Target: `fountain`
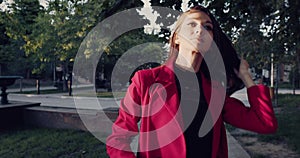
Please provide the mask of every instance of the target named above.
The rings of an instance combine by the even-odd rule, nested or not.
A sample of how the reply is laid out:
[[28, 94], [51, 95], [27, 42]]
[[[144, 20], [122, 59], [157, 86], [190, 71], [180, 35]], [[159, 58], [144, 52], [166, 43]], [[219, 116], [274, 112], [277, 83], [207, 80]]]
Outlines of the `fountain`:
[[20, 79], [24, 77], [18, 76], [0, 76], [0, 85], [2, 93], [1, 94], [1, 103], [2, 105], [7, 104], [9, 103], [7, 97], [8, 93], [6, 93], [6, 90], [8, 86], [10, 86], [14, 84], [16, 79]]
[[11, 101], [9, 102], [7, 97], [8, 93], [6, 91], [8, 86], [10, 86], [14, 84], [17, 79], [21, 79], [24, 77], [18, 76], [0, 76], [0, 85], [2, 93], [0, 95], [1, 95], [0, 114], [0, 131], [3, 130], [17, 127], [19, 126], [23, 126], [27, 125], [27, 121], [30, 116], [23, 117], [26, 113], [27, 115], [27, 108], [33, 107], [36, 106], [40, 106], [40, 103], [36, 103], [19, 101]]

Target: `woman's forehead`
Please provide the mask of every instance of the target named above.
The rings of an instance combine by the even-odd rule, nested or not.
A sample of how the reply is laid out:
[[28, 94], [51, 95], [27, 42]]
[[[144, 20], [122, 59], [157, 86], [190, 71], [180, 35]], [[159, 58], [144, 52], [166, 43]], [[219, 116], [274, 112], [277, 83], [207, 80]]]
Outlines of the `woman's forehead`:
[[198, 12], [188, 13], [186, 17], [186, 19], [193, 19], [197, 20], [206, 21], [211, 23], [212, 22], [209, 16], [205, 13], [201, 11]]

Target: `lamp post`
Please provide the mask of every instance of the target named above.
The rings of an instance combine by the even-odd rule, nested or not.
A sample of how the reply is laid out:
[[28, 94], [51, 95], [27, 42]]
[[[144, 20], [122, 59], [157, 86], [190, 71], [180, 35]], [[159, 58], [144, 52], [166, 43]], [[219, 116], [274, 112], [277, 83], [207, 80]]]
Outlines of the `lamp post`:
[[275, 54], [271, 53], [271, 76], [270, 81], [271, 79], [270, 83], [271, 81], [270, 86], [270, 87], [274, 87], [274, 61], [273, 57], [274, 59], [274, 55]]
[[270, 94], [272, 100], [274, 97], [274, 55], [275, 54], [271, 53], [271, 67], [270, 82]]

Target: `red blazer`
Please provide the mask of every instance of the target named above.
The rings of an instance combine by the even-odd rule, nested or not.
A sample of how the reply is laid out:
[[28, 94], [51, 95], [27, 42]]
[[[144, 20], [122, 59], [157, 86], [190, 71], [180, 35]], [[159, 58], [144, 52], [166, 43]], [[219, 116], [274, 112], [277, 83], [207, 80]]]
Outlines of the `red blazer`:
[[[185, 139], [183, 133], [183, 127], [179, 104], [179, 99], [177, 91], [173, 68], [164, 65], [154, 69], [138, 71], [132, 79], [132, 83], [129, 87], [125, 97], [121, 101], [119, 115], [112, 128], [112, 133], [107, 139], [107, 153], [112, 158], [133, 158], [137, 156], [131, 151], [130, 143], [133, 137], [138, 135], [139, 149], [139, 157], [144, 158], [186, 158], [186, 152]], [[202, 74], [202, 86], [206, 100], [209, 105], [209, 109], [214, 123], [213, 129], [212, 158], [222, 157], [227, 158], [228, 154], [226, 134], [224, 122], [240, 128], [260, 133], [272, 133], [276, 131], [277, 127], [277, 121], [274, 114], [268, 88], [262, 85], [253, 86], [247, 89], [248, 99], [251, 106], [250, 108], [244, 106], [242, 102], [229, 96], [225, 96], [225, 91], [223, 86], [216, 82], [207, 80]], [[158, 83], [162, 86], [150, 87], [153, 83]], [[211, 98], [211, 91], [218, 92]]]

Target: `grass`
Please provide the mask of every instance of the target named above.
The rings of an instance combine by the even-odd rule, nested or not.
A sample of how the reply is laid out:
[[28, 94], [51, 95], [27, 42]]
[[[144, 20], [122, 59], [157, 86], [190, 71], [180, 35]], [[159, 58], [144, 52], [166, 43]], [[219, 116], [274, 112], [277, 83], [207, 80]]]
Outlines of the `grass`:
[[[292, 89], [293, 89], [293, 84], [291, 83], [282, 82], [284, 83], [279, 83], [278, 86], [279, 88]], [[299, 89], [299, 87], [296, 87], [296, 89]]]
[[[46, 90], [40, 90], [40, 94], [52, 94], [59, 93], [63, 93], [63, 91], [56, 89], [50, 89]], [[37, 90], [32, 90], [34, 91], [28, 91], [18, 92], [14, 92], [12, 93], [21, 94], [37, 94]]]
[[[126, 92], [97, 92], [96, 95], [98, 98], [122, 98], [124, 97]], [[80, 96], [91, 97], [95, 95], [95, 93], [85, 93], [83, 94], [79, 94], [75, 96]]]
[[38, 158], [54, 158], [52, 157], [61, 158], [79, 158], [92, 157], [108, 158], [105, 145], [97, 139], [91, 134], [87, 132], [74, 130], [69, 130], [37, 128], [31, 129], [22, 129], [0, 132], [0, 157], [11, 158], [19, 158], [23, 157]]
[[272, 142], [276, 144], [282, 142], [282, 141], [287, 142], [289, 148], [295, 151], [300, 154], [300, 124], [300, 95], [282, 94], [281, 93], [278, 97], [278, 108], [281, 108], [280, 112], [276, 114], [276, 115], [278, 122], [278, 129], [276, 133], [271, 135], [258, 135], [258, 139], [262, 141]]
[[[275, 113], [278, 123], [278, 128], [276, 133], [274, 134], [269, 134], [265, 135], [261, 134], [251, 135], [251, 137], [257, 137], [259, 141], [267, 142], [275, 144], [286, 143], [288, 144], [289, 149], [291, 149], [295, 151], [299, 154], [300, 154], [300, 121], [300, 95], [284, 94], [279, 94], [278, 97], [278, 106], [274, 108], [279, 111]], [[236, 128], [230, 125], [226, 125], [226, 129], [230, 132], [235, 130]], [[255, 153], [253, 153], [255, 157], [260, 157], [260, 155], [255, 155]]]

